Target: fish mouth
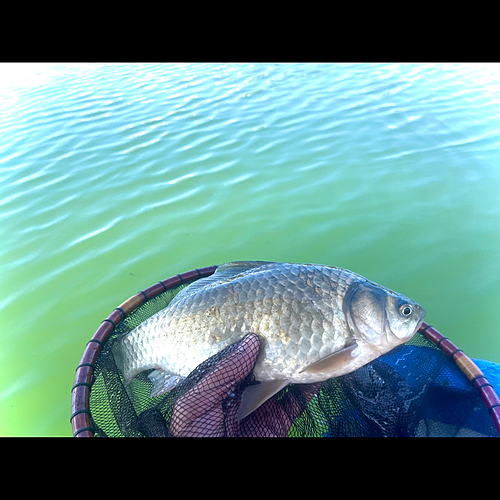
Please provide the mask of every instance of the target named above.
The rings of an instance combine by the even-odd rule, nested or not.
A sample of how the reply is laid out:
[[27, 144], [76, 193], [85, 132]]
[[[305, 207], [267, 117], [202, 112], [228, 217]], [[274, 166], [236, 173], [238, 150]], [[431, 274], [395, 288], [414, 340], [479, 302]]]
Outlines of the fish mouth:
[[426, 315], [426, 311], [423, 307], [418, 304], [415, 305], [420, 309], [420, 318], [417, 322], [416, 327], [414, 331], [413, 335], [417, 333], [421, 326], [424, 321]]
[[417, 326], [415, 330], [415, 334], [420, 327], [423, 322], [426, 315], [426, 310], [419, 304], [415, 302], [414, 303], [414, 307], [417, 309], [419, 318], [417, 322]]

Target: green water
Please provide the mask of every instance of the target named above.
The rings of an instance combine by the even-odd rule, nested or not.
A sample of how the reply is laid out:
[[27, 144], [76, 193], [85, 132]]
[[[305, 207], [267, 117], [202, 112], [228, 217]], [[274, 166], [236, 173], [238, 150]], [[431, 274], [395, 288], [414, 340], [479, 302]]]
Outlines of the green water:
[[416, 299], [427, 309], [427, 320], [472, 357], [500, 362], [500, 271], [500, 65], [375, 64], [277, 65], [272, 64], [148, 65], [1, 65], [0, 77], [0, 436], [70, 436], [71, 389], [82, 352], [100, 323], [119, 303], [155, 282], [192, 269], [235, 260], [267, 260], [323, 263], [347, 268]]

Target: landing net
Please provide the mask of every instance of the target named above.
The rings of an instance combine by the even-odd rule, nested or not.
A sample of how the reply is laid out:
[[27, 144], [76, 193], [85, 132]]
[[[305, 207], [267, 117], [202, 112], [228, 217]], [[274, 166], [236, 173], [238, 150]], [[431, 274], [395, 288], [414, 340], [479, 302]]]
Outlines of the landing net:
[[93, 437], [214, 436], [365, 437], [500, 436], [500, 401], [494, 389], [474, 362], [434, 328], [425, 322], [411, 341], [350, 374], [318, 384], [291, 384], [268, 401], [252, 415], [238, 422], [234, 418], [240, 396], [246, 386], [255, 382], [251, 373], [225, 395], [202, 423], [192, 427], [178, 425], [187, 418], [194, 418], [200, 384], [210, 384], [218, 367], [224, 362], [228, 365], [238, 346], [230, 346], [198, 366], [183, 382], [166, 394], [150, 398], [152, 384], [145, 371], [134, 378], [128, 391], [124, 388], [122, 375], [116, 365], [112, 352], [113, 342], [168, 305], [180, 290], [195, 280], [213, 274], [217, 265], [181, 274], [160, 282], [135, 295], [116, 308], [102, 323], [88, 343], [77, 369], [72, 394], [72, 410], [71, 421], [74, 437]]

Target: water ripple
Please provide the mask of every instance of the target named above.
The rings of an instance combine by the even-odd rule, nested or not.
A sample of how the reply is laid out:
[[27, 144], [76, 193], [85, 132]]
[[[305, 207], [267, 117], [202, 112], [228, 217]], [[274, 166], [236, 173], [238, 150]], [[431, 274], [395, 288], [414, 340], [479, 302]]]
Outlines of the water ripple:
[[81, 236], [71, 242], [67, 247], [71, 247], [96, 236], [106, 231], [114, 226], [118, 222], [121, 220], [121, 217], [118, 217], [101, 227], [95, 230]]

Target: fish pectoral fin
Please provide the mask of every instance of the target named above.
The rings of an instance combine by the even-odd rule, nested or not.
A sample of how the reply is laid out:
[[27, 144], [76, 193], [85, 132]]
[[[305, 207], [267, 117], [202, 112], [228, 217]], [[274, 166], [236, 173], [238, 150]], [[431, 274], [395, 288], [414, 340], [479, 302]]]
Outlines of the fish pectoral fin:
[[236, 415], [236, 421], [241, 420], [253, 412], [266, 401], [289, 384], [289, 379], [278, 379], [280, 380], [265, 381], [258, 384], [249, 386], [244, 390], [239, 408]]
[[333, 353], [326, 356], [313, 363], [302, 370], [301, 373], [309, 373], [314, 374], [323, 372], [328, 373], [336, 371], [339, 369], [352, 359], [355, 355], [354, 351], [358, 346], [357, 342], [353, 344]]
[[185, 377], [174, 375], [170, 372], [160, 369], [156, 369], [147, 376], [153, 382], [153, 387], [151, 393], [151, 397], [155, 397], [165, 393], [169, 391], [179, 384]]

